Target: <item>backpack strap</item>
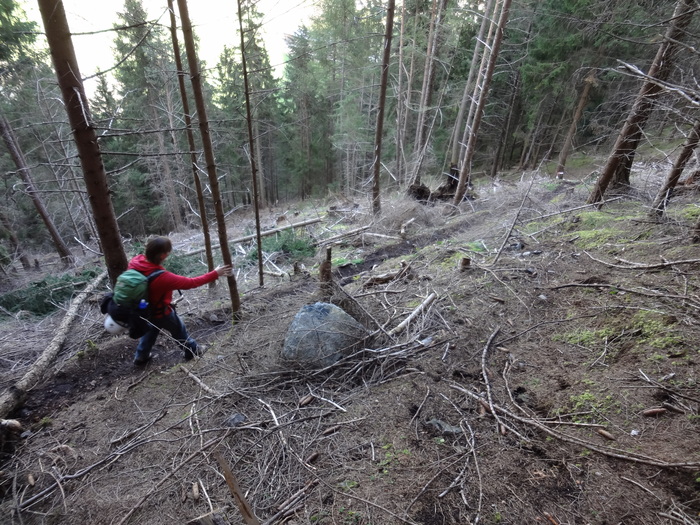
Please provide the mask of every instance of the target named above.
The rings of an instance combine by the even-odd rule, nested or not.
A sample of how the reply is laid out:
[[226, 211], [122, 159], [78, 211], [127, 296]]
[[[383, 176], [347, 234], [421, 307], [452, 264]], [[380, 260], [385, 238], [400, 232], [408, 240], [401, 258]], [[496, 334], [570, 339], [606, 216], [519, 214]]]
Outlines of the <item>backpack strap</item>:
[[[163, 303], [163, 299], [165, 295], [164, 293], [154, 304], [151, 309], [151, 315], [159, 314], [163, 314], [165, 310], [165, 306]], [[147, 280], [148, 286], [150, 289], [150, 284], [159, 276], [166, 271], [161, 269], [160, 270], [156, 270], [147, 275]], [[149, 293], [150, 296], [150, 290]]]

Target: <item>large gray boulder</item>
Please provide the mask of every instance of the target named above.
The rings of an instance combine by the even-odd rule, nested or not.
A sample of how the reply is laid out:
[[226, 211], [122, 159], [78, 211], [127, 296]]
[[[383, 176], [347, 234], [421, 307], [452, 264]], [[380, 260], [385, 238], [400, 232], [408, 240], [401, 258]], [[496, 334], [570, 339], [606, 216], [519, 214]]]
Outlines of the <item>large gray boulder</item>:
[[323, 368], [331, 365], [360, 348], [363, 340], [368, 335], [366, 329], [352, 317], [339, 307], [329, 303], [318, 302], [313, 304], [304, 306], [296, 315], [288, 329], [281, 355], [282, 359], [304, 368]]

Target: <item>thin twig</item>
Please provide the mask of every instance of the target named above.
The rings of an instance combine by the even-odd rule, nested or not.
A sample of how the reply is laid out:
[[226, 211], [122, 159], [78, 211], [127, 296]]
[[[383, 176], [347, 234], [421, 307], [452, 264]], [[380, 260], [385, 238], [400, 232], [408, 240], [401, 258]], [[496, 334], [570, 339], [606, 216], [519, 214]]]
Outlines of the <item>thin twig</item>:
[[[600, 446], [593, 443], [549, 428], [535, 419], [524, 418], [517, 415], [500, 406], [493, 404], [494, 408], [500, 412], [518, 421], [535, 427], [547, 434], [560, 440], [582, 446], [591, 450], [607, 456], [632, 462], [668, 468], [678, 468], [694, 470], [700, 468], [700, 462], [690, 462], [674, 463], [668, 462], [644, 455], [612, 448]], [[456, 384], [451, 384], [452, 388], [464, 393], [470, 397], [478, 401], [483, 400], [482, 396], [468, 390]]]
[[620, 478], [631, 483], [637, 486], [643, 490], [650, 494], [656, 498], [660, 501], [662, 501], [662, 499], [649, 489], [645, 487], [636, 481], [633, 480], [623, 476]]
[[534, 174], [531, 178], [530, 183], [512, 222], [511, 223], [510, 227], [505, 236], [503, 242], [498, 251], [493, 261], [489, 266], [494, 266], [497, 262], [500, 257], [503, 250], [510, 237], [512, 232], [519, 217], [523, 207], [528, 197], [533, 184], [535, 179]]
[[197, 456], [201, 454], [207, 449], [215, 445], [217, 445], [227, 437], [229, 432], [227, 430], [223, 435], [212, 439], [205, 443], [204, 446], [189, 455], [171, 471], [168, 473], [145, 494], [142, 497], [122, 518], [116, 525], [124, 525], [145, 501], [149, 498], [167, 481], [184, 466]]
[[616, 268], [636, 270], [645, 269], [643, 270], [660, 269], [678, 265], [693, 264], [697, 264], [700, 260], [700, 259], [694, 259], [675, 261], [666, 261], [662, 263], [652, 264], [645, 264], [637, 263], [618, 258], [617, 260], [626, 264], [626, 266], [611, 263], [595, 258], [589, 252], [583, 251], [587, 256], [593, 260], [607, 266]]
[[395, 335], [399, 333], [405, 329], [411, 321], [425, 309], [437, 298], [437, 294], [433, 291], [408, 317], [393, 329], [388, 332], [388, 335]]
[[180, 367], [192, 380], [199, 385], [201, 389], [215, 397], [219, 397], [222, 395], [217, 392], [206, 384], [188, 369], [188, 368], [181, 364]]

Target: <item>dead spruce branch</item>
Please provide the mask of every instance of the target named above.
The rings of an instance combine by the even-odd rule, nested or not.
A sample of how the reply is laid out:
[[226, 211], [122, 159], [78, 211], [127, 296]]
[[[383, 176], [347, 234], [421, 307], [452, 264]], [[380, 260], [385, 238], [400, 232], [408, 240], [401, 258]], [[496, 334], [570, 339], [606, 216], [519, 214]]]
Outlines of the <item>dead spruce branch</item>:
[[[588, 441], [549, 428], [538, 420], [518, 416], [506, 409], [497, 405], [493, 405], [493, 408], [508, 417], [520, 422], [534, 427], [550, 436], [562, 441], [578, 445], [607, 456], [632, 462], [666, 468], [678, 468], [690, 470], [697, 470], [700, 466], [700, 462], [682, 462], [680, 463], [670, 462], [636, 453], [608, 447], [603, 447]], [[484, 400], [481, 395], [466, 389], [457, 384], [452, 384], [451, 387], [465, 394], [478, 402]]]

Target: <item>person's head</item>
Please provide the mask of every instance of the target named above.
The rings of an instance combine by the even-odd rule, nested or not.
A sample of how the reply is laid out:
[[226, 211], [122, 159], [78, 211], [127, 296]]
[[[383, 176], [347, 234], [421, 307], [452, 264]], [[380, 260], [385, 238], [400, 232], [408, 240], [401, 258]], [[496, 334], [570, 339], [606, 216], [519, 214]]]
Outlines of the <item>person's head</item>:
[[172, 244], [169, 238], [158, 236], [159, 237], [154, 237], [149, 240], [146, 246], [145, 252], [145, 256], [148, 261], [155, 264], [161, 264], [163, 261], [169, 254], [172, 250]]

